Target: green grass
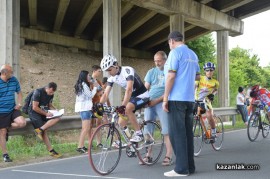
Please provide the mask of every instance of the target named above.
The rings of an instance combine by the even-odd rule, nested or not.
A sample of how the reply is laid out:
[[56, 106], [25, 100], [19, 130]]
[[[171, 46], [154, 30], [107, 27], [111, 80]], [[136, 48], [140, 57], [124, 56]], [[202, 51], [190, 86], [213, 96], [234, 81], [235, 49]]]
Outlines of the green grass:
[[[34, 134], [27, 134], [29, 135], [17, 136], [10, 136], [7, 145], [10, 157], [14, 160], [13, 165], [16, 165], [16, 162], [23, 163], [27, 163], [31, 160], [42, 158], [47, 158], [44, 160], [50, 159], [49, 153], [44, 143], [37, 138]], [[52, 145], [55, 150], [60, 153], [64, 155], [63, 157], [67, 157], [71, 156], [80, 155], [75, 150], [77, 147], [80, 131], [81, 130], [71, 130], [67, 131], [60, 131], [56, 132], [52, 131], [49, 131], [49, 137]], [[239, 116], [237, 116], [236, 122], [234, 126], [230, 125], [224, 125], [225, 131], [228, 131], [247, 128]], [[85, 141], [85, 146], [88, 147], [88, 140]], [[5, 165], [2, 167], [9, 166], [10, 165]]]
[[[17, 136], [10, 136], [7, 145], [10, 157], [15, 161], [22, 161], [30, 159], [34, 159], [49, 156], [49, 153], [43, 141], [39, 140], [34, 134], [27, 134], [29, 135]], [[75, 150], [77, 147], [79, 135], [80, 130], [73, 130], [69, 131], [64, 131], [56, 132], [50, 131], [49, 133], [49, 137], [52, 145], [54, 149], [58, 152], [65, 155], [64, 156], [64, 157], [71, 156], [78, 154]], [[84, 146], [88, 146], [88, 142], [86, 141]]]

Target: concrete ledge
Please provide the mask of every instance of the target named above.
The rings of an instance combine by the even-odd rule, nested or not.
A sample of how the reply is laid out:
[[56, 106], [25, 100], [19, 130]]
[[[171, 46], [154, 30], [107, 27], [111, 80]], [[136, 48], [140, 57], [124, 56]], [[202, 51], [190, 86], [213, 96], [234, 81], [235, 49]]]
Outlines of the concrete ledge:
[[[51, 131], [60, 131], [64, 130], [81, 129], [82, 124], [81, 123], [81, 119], [79, 115], [75, 115], [73, 116], [63, 116], [59, 122], [56, 125], [49, 129]], [[214, 112], [216, 115], [223, 116], [232, 116], [232, 123], [234, 126], [235, 121], [235, 117], [238, 113], [237, 109], [232, 107], [224, 107], [222, 108], [214, 108]], [[34, 133], [34, 129], [29, 118], [27, 118], [27, 123], [26, 127], [19, 129], [11, 130], [9, 133], [9, 135], [19, 135], [32, 134]], [[140, 115], [138, 112], [136, 114], [138, 118]], [[144, 112], [140, 113], [143, 114], [143, 113]]]
[[[81, 119], [79, 115], [76, 115], [72, 116], [63, 116], [59, 122], [54, 126], [49, 129], [49, 131], [55, 131], [68, 130], [77, 129], [81, 129], [82, 124], [81, 123]], [[27, 123], [26, 127], [19, 129], [11, 130], [9, 133], [9, 135], [17, 135], [32, 134], [34, 133], [34, 129], [29, 118], [27, 118]]]

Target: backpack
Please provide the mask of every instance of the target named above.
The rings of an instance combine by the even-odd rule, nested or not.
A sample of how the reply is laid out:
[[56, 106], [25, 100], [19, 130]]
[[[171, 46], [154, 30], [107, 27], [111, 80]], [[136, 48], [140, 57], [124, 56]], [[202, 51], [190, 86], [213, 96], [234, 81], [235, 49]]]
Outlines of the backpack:
[[27, 96], [24, 101], [24, 104], [22, 108], [22, 112], [26, 114], [28, 114], [28, 109], [30, 105], [33, 94], [35, 90], [34, 90], [30, 92]]

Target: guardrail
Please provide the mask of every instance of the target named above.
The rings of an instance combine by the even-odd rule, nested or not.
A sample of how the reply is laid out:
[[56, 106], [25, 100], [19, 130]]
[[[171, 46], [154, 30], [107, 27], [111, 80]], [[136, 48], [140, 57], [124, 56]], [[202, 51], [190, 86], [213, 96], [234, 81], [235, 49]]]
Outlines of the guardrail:
[[[74, 129], [81, 129], [81, 120], [79, 115], [76, 115], [72, 116], [65, 116], [61, 117], [61, 120], [54, 126], [49, 129], [51, 131], [71, 130]], [[232, 125], [236, 124], [235, 123], [236, 116], [238, 113], [237, 109], [236, 108], [228, 107], [225, 107], [221, 108], [214, 108], [214, 112], [216, 115], [223, 116], [232, 116]], [[27, 121], [27, 125], [24, 128], [12, 130], [9, 133], [9, 135], [21, 135], [34, 133], [34, 131], [33, 127], [29, 118], [27, 118], [26, 121]]]

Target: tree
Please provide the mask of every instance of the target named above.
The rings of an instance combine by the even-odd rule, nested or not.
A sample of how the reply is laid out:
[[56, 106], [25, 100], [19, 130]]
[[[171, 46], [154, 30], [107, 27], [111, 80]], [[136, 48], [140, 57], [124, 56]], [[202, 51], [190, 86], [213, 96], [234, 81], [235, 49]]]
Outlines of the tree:
[[265, 70], [261, 67], [259, 65], [260, 60], [257, 55], [252, 55], [250, 54], [250, 50], [243, 49], [239, 47], [237, 47], [232, 49], [229, 53], [230, 71], [230, 83], [229, 81], [230, 88], [230, 97], [231, 105], [235, 106], [236, 100], [235, 98], [238, 92], [237, 90], [239, 86], [248, 87], [250, 87], [256, 84], [260, 84], [262, 86], [267, 86], [267, 82], [266, 77], [270, 72]]
[[199, 59], [199, 63], [201, 68], [203, 67], [203, 64], [210, 61], [211, 62], [216, 62], [216, 56], [215, 58], [216, 51], [215, 44], [211, 34], [207, 34], [194, 40], [187, 43], [187, 44], [197, 55]]

